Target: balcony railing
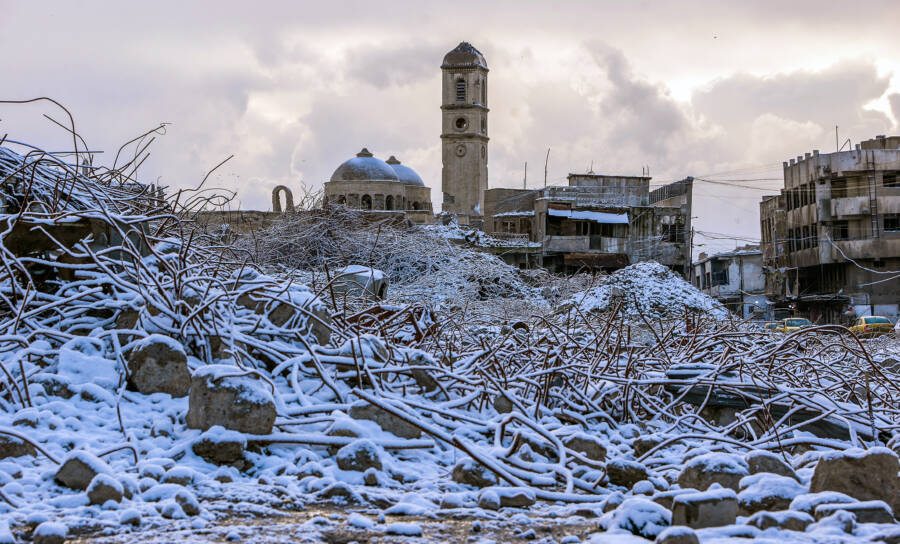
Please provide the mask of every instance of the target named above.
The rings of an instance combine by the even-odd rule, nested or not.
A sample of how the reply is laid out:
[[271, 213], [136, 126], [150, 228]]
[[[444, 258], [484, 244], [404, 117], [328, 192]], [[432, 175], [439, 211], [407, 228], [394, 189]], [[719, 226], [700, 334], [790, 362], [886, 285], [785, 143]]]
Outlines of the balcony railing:
[[513, 242], [518, 242], [527, 243], [529, 240], [529, 234], [525, 233], [497, 232], [493, 232], [489, 235], [496, 239]]

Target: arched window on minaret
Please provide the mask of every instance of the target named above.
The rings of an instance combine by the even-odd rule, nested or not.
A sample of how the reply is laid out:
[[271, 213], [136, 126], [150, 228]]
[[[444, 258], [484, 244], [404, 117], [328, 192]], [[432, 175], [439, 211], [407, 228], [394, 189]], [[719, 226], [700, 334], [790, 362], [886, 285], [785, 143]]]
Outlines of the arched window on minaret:
[[457, 102], [466, 102], [466, 83], [464, 79], [461, 78], [456, 80], [456, 98]]

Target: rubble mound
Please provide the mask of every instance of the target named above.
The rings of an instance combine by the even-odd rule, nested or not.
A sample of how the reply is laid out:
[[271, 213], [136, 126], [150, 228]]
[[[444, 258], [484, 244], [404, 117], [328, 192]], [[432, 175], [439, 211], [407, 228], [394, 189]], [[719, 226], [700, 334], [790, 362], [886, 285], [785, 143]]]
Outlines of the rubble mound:
[[573, 295], [562, 307], [567, 308], [576, 307], [583, 312], [601, 312], [612, 311], [621, 303], [621, 311], [627, 316], [635, 316], [641, 313], [648, 318], [676, 318], [684, 315], [686, 309], [706, 313], [717, 319], [725, 319], [729, 315], [727, 309], [720, 303], [697, 289], [668, 268], [654, 261], [645, 261], [622, 268], [604, 279], [601, 285]]

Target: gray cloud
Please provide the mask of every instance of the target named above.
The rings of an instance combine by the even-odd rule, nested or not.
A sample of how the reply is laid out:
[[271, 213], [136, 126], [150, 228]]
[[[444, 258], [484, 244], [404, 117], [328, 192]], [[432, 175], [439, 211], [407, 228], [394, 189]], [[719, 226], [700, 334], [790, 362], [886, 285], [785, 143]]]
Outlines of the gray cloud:
[[890, 127], [890, 120], [880, 112], [867, 111], [863, 107], [887, 92], [890, 76], [880, 76], [873, 62], [857, 60], [843, 60], [821, 71], [803, 70], [766, 76], [758, 76], [740, 73], [714, 81], [708, 88], [695, 93], [692, 100], [694, 108], [712, 122], [737, 129], [745, 128], [763, 114], [772, 114], [784, 119], [814, 122], [823, 126], [843, 125], [861, 135], [874, 130], [883, 130]]
[[351, 78], [379, 88], [390, 86], [400, 86], [415, 85], [426, 79], [435, 78], [443, 56], [450, 48], [445, 44], [423, 43], [417, 44], [386, 44], [372, 43], [350, 49], [345, 54], [347, 75]]
[[[276, 184], [320, 186], [338, 164], [366, 145], [380, 156], [393, 153], [418, 170], [440, 199], [440, 60], [460, 39], [471, 41], [486, 54], [490, 68], [490, 186], [521, 186], [523, 163], [528, 160], [532, 187], [542, 183], [544, 153], [552, 146], [549, 180], [559, 184], [568, 172], [588, 169], [634, 175], [647, 163], [658, 180], [775, 164], [812, 148], [830, 149], [835, 123], [853, 142], [898, 128], [886, 114], [863, 107], [886, 94], [895, 122], [900, 120], [900, 89], [889, 83], [900, 64], [885, 52], [900, 49], [900, 35], [894, 31], [900, 4], [888, 0], [864, 2], [859, 11], [813, 1], [728, 4], [707, 0], [669, 4], [619, 3], [613, 7], [583, 0], [560, 10], [542, 2], [456, 2], [450, 11], [403, 0], [386, 6], [359, 1], [321, 5], [290, 3], [259, 6], [228, 0], [217, 3], [214, 18], [207, 5], [162, 1], [149, 6], [5, 3], [0, 45], [5, 51], [3, 75], [5, 97], [53, 96], [70, 106], [86, 139], [96, 148], [112, 151], [123, 141], [163, 120], [174, 123], [166, 136], [159, 138], [142, 175], [176, 186], [195, 184], [209, 168], [233, 152], [235, 158], [215, 176], [214, 182], [239, 191], [244, 207], [267, 208], [269, 189]], [[67, 145], [67, 137], [40, 117], [47, 107], [0, 108], [0, 132], [52, 147]], [[738, 233], [755, 234], [754, 210], [759, 194], [697, 186], [702, 206], [696, 211], [726, 233], [735, 219], [722, 215], [723, 201], [746, 209]], [[835, 31], [870, 37], [835, 45]]]

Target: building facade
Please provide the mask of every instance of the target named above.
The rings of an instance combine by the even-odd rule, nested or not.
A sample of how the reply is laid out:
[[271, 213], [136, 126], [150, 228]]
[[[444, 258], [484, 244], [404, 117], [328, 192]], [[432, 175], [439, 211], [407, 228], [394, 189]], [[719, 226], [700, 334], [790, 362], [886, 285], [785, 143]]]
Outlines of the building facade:
[[[540, 243], [540, 255], [531, 261], [554, 272], [573, 272], [584, 269], [610, 271], [641, 261], [656, 260], [687, 278], [690, 268], [690, 215], [692, 178], [650, 192], [649, 187], [650, 178], [641, 176], [617, 176], [593, 174], [569, 174], [569, 186], [553, 186], [535, 190], [493, 189], [486, 191], [484, 230], [496, 237], [510, 240], [520, 237], [525, 251], [526, 242]], [[517, 259], [516, 252], [509, 250], [505, 256], [509, 259]]]
[[693, 264], [692, 283], [704, 293], [718, 300], [736, 315], [743, 319], [774, 320], [767, 299], [765, 290], [766, 286], [763, 270], [763, 255], [759, 246], [749, 246], [731, 251], [709, 256], [701, 252], [698, 261]]
[[488, 187], [488, 100], [487, 83], [488, 67], [483, 55], [469, 43], [463, 42], [444, 56], [442, 64], [442, 133], [442, 175], [443, 211], [458, 215], [461, 223], [469, 223], [469, 217], [475, 222], [484, 212], [484, 194]]
[[862, 315], [883, 315], [894, 318], [900, 315], [900, 277], [891, 271], [900, 271], [900, 137], [877, 137], [857, 145], [853, 150], [824, 154], [814, 151], [784, 163], [784, 187], [779, 197], [766, 197], [761, 204], [761, 224], [768, 294], [775, 305], [818, 322], [837, 323]]

